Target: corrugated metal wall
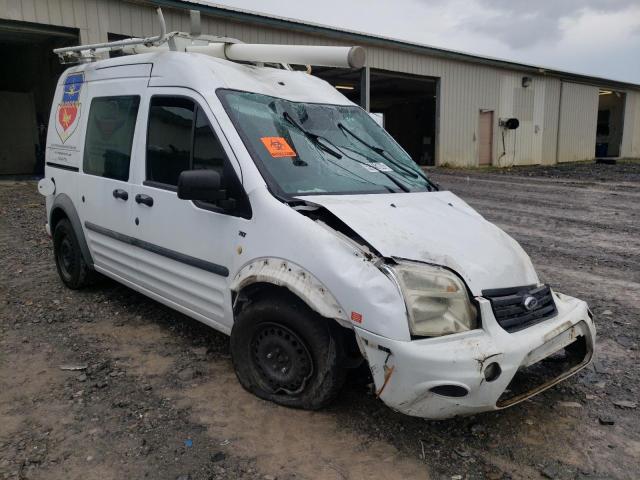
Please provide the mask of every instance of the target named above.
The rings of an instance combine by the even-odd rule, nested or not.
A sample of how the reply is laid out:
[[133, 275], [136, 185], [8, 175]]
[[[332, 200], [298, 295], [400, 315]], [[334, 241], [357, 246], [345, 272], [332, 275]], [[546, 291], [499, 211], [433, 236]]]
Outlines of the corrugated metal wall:
[[[520, 84], [523, 74], [477, 64], [429, 57], [419, 53], [363, 44], [367, 50], [367, 63], [372, 68], [440, 78], [439, 136], [436, 155], [438, 162], [472, 167], [478, 163], [478, 123], [480, 110], [494, 110], [494, 164], [556, 163], [556, 151], [560, 161], [582, 160], [594, 157], [598, 87], [564, 83], [561, 96], [559, 79], [541, 76], [533, 78], [532, 85], [525, 90]], [[0, 0], [0, 17], [9, 19], [79, 28], [83, 44], [106, 41], [108, 33], [141, 36], [156, 34], [159, 30], [154, 10], [151, 6], [119, 0]], [[202, 16], [202, 28], [204, 33], [238, 38], [246, 42], [267, 43], [340, 45], [346, 43], [332, 38], [282, 29], [241, 23], [223, 18]], [[637, 93], [629, 92], [627, 104], [623, 153], [629, 156], [640, 156], [640, 101]], [[165, 9], [164, 13], [168, 30], [189, 30], [189, 18], [187, 10]], [[499, 117], [515, 116], [521, 119], [521, 129], [505, 134], [505, 150], [502, 145], [501, 130], [497, 124]], [[562, 95], [562, 113], [558, 106]], [[628, 133], [626, 126], [634, 127]]]
[[626, 98], [624, 122], [624, 130], [621, 148], [621, 157], [640, 158], [640, 92], [627, 92]]
[[580, 161], [595, 158], [595, 145], [599, 92], [598, 87], [566, 82], [562, 82], [560, 96], [561, 102], [558, 147], [558, 162]]

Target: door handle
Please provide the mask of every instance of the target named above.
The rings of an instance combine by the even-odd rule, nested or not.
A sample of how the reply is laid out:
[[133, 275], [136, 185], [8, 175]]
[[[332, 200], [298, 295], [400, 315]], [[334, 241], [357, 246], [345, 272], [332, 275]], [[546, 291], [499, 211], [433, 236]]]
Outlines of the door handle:
[[128, 199], [128, 192], [124, 190], [120, 189], [117, 189], [113, 190], [113, 197], [117, 199], [119, 198], [120, 199], [124, 201], [127, 201]]
[[152, 207], [154, 203], [153, 198], [147, 195], [143, 194], [137, 194], [135, 197], [135, 201], [139, 204], [143, 204], [149, 206], [147, 207]]

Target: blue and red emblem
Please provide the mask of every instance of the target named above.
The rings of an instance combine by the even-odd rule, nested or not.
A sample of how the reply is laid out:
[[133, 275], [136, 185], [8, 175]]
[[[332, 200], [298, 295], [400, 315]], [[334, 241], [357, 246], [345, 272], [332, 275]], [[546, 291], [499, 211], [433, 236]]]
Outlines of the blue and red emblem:
[[74, 73], [67, 76], [64, 82], [61, 102], [58, 106], [56, 117], [56, 129], [60, 138], [63, 143], [73, 134], [79, 122], [81, 109], [80, 95], [84, 81], [84, 72]]

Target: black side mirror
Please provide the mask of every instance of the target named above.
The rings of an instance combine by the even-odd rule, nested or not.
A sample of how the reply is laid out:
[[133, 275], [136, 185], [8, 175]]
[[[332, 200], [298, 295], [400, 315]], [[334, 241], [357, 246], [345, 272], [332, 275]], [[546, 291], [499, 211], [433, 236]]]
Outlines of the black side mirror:
[[190, 170], [182, 171], [179, 176], [177, 194], [179, 199], [209, 202], [214, 202], [226, 199], [226, 191], [221, 189], [221, 181], [219, 173], [212, 170], [201, 169], [197, 170]]

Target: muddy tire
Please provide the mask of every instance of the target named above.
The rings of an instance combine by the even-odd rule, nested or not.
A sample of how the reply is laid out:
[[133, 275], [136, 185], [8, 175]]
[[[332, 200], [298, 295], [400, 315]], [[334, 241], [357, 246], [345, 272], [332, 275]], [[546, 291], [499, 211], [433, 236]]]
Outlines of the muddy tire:
[[54, 254], [57, 270], [62, 281], [69, 289], [80, 289], [92, 283], [93, 279], [94, 273], [90, 266], [86, 264], [74, 231], [68, 219], [62, 219], [56, 225], [53, 236]]
[[344, 383], [346, 372], [341, 363], [340, 344], [336, 330], [341, 327], [315, 313], [302, 302], [291, 295], [278, 294], [263, 298], [246, 306], [236, 318], [231, 334], [231, 354], [237, 377], [245, 389], [261, 398], [289, 407], [314, 410], [324, 407], [336, 397]]

